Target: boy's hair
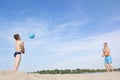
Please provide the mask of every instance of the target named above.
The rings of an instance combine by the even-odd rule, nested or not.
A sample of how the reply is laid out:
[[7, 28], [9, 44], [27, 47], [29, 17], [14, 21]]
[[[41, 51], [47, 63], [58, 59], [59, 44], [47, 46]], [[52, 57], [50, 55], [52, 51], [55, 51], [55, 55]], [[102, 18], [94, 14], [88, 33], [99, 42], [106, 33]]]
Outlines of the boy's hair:
[[106, 45], [107, 45], [107, 42], [103, 43]]
[[15, 34], [14, 37], [15, 40], [18, 40], [20, 36], [19, 34]]

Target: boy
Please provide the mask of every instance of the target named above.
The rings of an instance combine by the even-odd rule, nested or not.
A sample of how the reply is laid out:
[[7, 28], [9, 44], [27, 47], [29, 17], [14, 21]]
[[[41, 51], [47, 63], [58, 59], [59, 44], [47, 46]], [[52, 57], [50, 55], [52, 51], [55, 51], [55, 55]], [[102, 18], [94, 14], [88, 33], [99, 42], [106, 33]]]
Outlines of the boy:
[[19, 34], [15, 34], [14, 37], [14, 39], [17, 41], [15, 42], [16, 52], [14, 54], [14, 66], [13, 70], [16, 71], [17, 71], [18, 68], [21, 60], [21, 53], [25, 54], [23, 53], [25, 53], [24, 44], [24, 43], [21, 39]]
[[107, 70], [107, 72], [110, 72], [110, 69], [113, 73], [113, 69], [111, 63], [112, 65], [112, 59], [110, 55], [110, 49], [108, 48], [107, 43], [104, 43], [104, 45], [102, 57], [105, 57], [105, 67]]

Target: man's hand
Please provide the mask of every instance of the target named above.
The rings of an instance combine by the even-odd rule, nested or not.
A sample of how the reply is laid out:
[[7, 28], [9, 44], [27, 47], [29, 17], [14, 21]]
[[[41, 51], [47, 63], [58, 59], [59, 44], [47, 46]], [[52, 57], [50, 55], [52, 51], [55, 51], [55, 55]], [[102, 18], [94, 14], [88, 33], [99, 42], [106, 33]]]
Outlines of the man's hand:
[[101, 56], [104, 57], [104, 54]]

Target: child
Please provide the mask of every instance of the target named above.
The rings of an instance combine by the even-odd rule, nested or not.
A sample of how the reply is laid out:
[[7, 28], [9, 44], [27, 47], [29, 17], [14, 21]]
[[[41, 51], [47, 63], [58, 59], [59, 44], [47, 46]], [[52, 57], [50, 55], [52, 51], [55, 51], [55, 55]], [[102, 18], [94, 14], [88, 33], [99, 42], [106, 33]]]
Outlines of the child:
[[14, 54], [14, 66], [13, 70], [16, 71], [17, 71], [18, 68], [20, 64], [21, 58], [21, 53], [25, 54], [23, 53], [25, 53], [24, 44], [24, 43], [21, 39], [19, 34], [15, 34], [14, 37], [14, 39], [17, 41], [15, 42], [16, 52]]

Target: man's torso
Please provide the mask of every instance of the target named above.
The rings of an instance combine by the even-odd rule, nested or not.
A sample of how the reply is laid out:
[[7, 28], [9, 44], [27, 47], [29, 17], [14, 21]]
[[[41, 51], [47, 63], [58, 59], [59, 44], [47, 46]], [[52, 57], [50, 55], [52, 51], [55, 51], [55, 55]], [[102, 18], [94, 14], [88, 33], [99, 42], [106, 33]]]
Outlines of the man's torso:
[[105, 56], [110, 56], [110, 52], [108, 52], [109, 48], [105, 48], [104, 47], [103, 52]]

